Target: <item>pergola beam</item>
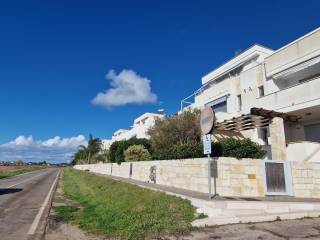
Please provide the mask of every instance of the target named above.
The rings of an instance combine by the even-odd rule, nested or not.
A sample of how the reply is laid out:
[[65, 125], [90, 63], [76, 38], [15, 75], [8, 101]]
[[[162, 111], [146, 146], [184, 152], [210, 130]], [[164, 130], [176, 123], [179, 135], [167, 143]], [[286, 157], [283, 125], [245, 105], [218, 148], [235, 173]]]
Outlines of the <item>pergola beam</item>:
[[265, 109], [261, 108], [252, 108], [250, 112], [250, 114], [246, 114], [218, 123], [216, 123], [215, 127], [217, 130], [236, 131], [241, 131], [248, 130], [256, 128], [260, 128], [269, 126], [271, 122], [274, 117], [279, 117], [284, 119], [284, 121], [296, 122], [300, 119], [297, 116]]

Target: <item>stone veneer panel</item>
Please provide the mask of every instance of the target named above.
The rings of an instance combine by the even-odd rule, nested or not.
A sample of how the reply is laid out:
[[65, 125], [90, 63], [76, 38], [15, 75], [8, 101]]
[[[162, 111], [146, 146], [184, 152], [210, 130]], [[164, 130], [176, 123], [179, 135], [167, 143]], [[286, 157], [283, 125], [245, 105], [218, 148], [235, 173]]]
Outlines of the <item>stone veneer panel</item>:
[[294, 196], [298, 197], [315, 198], [320, 198], [320, 163], [300, 162], [291, 162], [292, 177], [293, 187], [293, 192]]
[[[208, 167], [206, 158], [199, 158], [197, 159], [171, 160], [136, 162], [125, 162], [120, 165], [113, 163], [82, 165], [76, 165], [74, 168], [81, 170], [89, 170], [93, 172], [121, 177], [126, 178], [130, 178], [130, 164], [132, 164], [132, 174], [131, 178], [140, 181], [149, 182], [150, 167], [155, 165], [157, 170], [156, 179], [158, 184], [180, 188], [207, 193], [208, 191], [208, 181], [207, 177]], [[221, 157], [217, 159], [218, 163], [217, 193], [222, 196], [259, 197], [265, 196], [264, 172], [263, 161], [259, 159], [239, 159]], [[294, 196], [299, 197], [305, 197], [320, 198], [320, 163], [291, 162], [293, 189]], [[211, 177], [212, 185], [212, 193], [214, 180]]]

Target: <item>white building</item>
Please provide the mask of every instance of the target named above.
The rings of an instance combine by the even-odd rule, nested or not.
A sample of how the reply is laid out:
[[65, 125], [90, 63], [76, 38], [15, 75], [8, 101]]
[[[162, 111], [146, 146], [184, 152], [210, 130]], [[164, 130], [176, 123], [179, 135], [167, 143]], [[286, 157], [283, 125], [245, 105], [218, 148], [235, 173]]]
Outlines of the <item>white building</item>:
[[165, 116], [162, 114], [154, 113], [150, 113], [148, 112], [143, 114], [134, 120], [132, 127], [129, 129], [120, 129], [114, 132], [112, 139], [108, 139], [102, 140], [103, 147], [108, 150], [112, 143], [116, 141], [127, 140], [134, 137], [139, 138], [146, 138], [148, 139], [149, 137], [147, 133], [150, 128], [155, 125], [155, 120], [158, 118], [162, 118]]
[[[242, 137], [248, 137], [261, 144], [265, 145], [273, 159], [285, 158], [294, 161], [320, 161], [320, 27], [312, 32], [275, 51], [260, 45], [255, 45], [244, 51], [219, 67], [202, 77], [202, 86], [192, 95], [181, 102], [182, 109], [207, 106], [211, 106], [216, 113], [217, 122], [219, 122], [250, 113], [251, 108], [255, 107], [282, 112], [298, 116], [300, 119], [298, 123], [283, 122], [282, 129], [278, 126], [274, 129], [270, 126], [266, 128], [250, 130], [241, 132]], [[277, 135], [271, 133], [274, 132], [281, 135], [283, 130], [283, 139]], [[279, 146], [284, 145], [279, 155]], [[192, 104], [185, 106], [191, 102]]]

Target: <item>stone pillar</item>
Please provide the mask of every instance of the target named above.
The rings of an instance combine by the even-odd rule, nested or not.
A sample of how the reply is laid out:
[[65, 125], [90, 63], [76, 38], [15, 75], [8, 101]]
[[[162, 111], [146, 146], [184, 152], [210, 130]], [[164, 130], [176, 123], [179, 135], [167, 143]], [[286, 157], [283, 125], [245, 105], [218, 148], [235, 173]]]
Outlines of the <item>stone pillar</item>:
[[272, 118], [272, 122], [269, 126], [271, 142], [271, 151], [272, 159], [275, 160], [286, 160], [286, 145], [285, 136], [284, 123], [283, 119], [279, 117]]

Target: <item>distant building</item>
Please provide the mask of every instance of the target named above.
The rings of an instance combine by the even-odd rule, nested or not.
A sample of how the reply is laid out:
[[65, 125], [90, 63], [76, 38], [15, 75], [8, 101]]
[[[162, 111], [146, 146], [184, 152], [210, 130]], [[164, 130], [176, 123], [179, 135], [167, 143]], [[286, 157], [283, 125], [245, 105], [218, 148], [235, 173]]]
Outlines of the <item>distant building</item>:
[[261, 108], [278, 112], [282, 112], [300, 117], [298, 122], [284, 121], [264, 127], [240, 132], [241, 137], [247, 137], [265, 146], [269, 153], [268, 158], [283, 160], [282, 158], [294, 161], [320, 161], [320, 28], [319, 28], [275, 51], [257, 44], [244, 51], [209, 73], [202, 77], [202, 86], [189, 97], [181, 101], [181, 110], [211, 106], [216, 113], [217, 122], [222, 122], [245, 114], [249, 114], [252, 108]]
[[147, 133], [150, 128], [155, 125], [155, 120], [158, 118], [163, 118], [165, 114], [151, 113], [148, 112], [143, 114], [134, 120], [132, 127], [129, 129], [120, 129], [114, 132], [112, 138], [113, 139], [106, 139], [102, 140], [103, 148], [105, 149], [109, 149], [112, 143], [116, 141], [127, 140], [134, 137], [139, 138], [146, 138], [148, 139], [149, 137]]

